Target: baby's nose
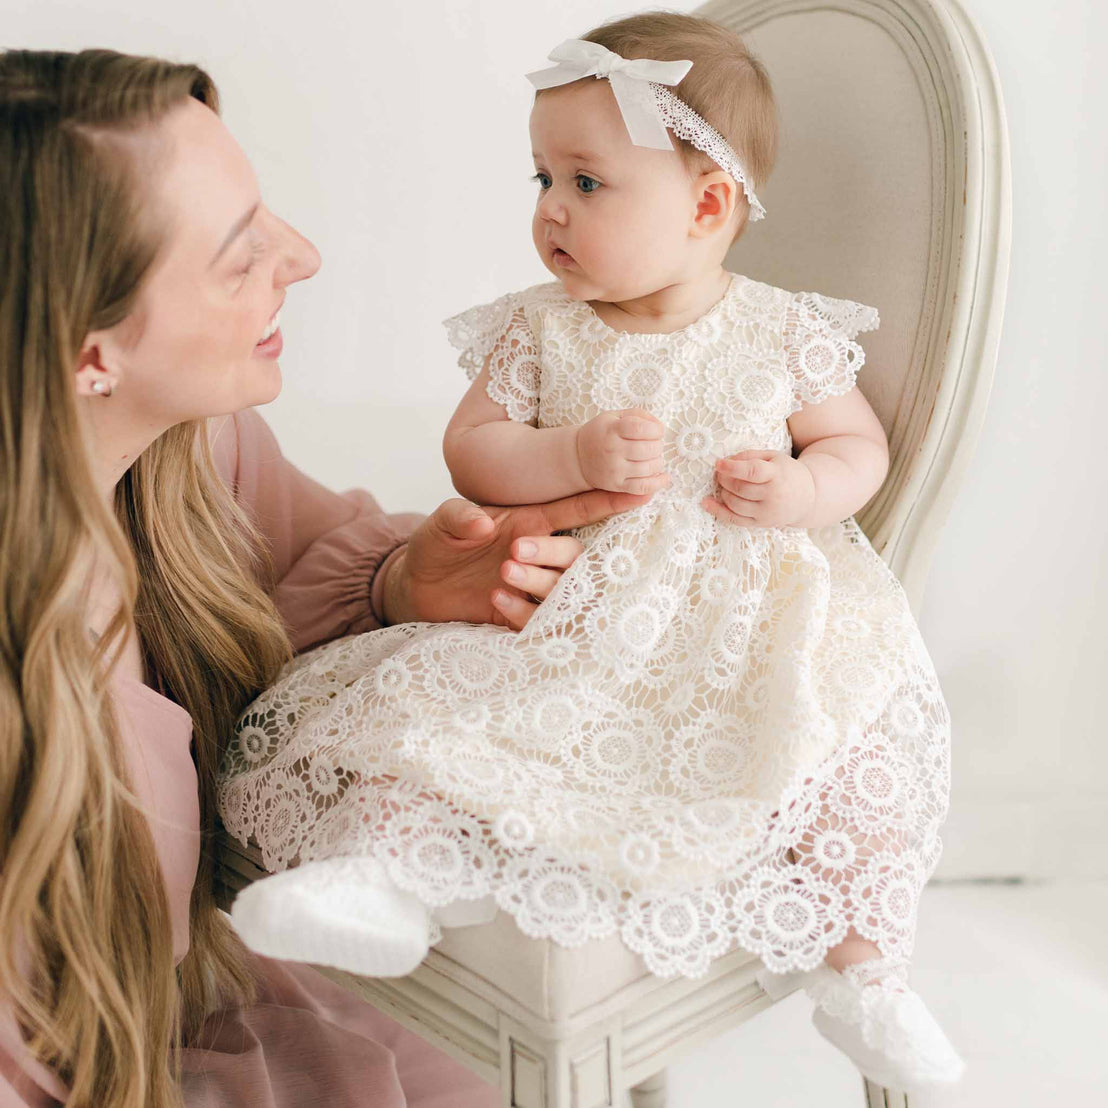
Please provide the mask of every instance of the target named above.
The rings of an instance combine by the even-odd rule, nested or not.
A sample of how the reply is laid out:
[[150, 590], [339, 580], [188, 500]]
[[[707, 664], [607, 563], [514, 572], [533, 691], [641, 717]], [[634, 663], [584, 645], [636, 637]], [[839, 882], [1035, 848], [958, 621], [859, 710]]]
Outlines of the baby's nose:
[[539, 205], [539, 213], [542, 218], [552, 221], [562, 223], [565, 219], [565, 207], [561, 202], [554, 199], [549, 192], [541, 198]]

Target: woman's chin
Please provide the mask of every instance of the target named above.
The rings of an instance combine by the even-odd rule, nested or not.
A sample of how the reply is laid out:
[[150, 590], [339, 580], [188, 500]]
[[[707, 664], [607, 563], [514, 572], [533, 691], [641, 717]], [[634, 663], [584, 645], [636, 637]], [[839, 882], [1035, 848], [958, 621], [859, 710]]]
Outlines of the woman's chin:
[[274, 359], [255, 359], [251, 367], [250, 386], [244, 391], [250, 393], [250, 398], [245, 406], [255, 406], [270, 403], [279, 395], [283, 382], [279, 363]]

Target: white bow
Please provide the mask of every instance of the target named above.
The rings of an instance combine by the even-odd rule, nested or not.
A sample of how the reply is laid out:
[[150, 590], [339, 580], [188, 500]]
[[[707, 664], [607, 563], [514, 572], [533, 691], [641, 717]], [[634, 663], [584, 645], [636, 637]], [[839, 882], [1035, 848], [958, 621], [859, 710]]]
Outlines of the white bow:
[[527, 74], [527, 79], [539, 90], [569, 83], [591, 75], [609, 80], [628, 133], [634, 145], [671, 151], [673, 147], [660, 113], [651, 83], [672, 86], [678, 84], [691, 69], [693, 62], [688, 60], [666, 61], [647, 59], [626, 59], [597, 43], [579, 39], [568, 39], [548, 54], [549, 60], [559, 63], [553, 67]]

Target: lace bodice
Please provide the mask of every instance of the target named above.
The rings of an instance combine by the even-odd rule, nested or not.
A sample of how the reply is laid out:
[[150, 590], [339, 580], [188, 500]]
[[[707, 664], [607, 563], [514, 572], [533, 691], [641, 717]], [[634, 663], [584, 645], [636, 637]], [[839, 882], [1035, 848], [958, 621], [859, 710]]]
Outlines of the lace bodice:
[[462, 350], [459, 363], [472, 379], [489, 362], [488, 395], [515, 420], [543, 427], [583, 424], [602, 412], [642, 406], [666, 425], [664, 464], [672, 479], [670, 496], [700, 499], [712, 491], [714, 459], [748, 449], [791, 449], [787, 418], [805, 403], [815, 403], [851, 390], [865, 355], [854, 339], [859, 332], [879, 326], [875, 308], [810, 292], [794, 293], [734, 274], [724, 296], [699, 319], [675, 333], [623, 333], [608, 326], [586, 302], [572, 300], [557, 282], [536, 286], [469, 310], [446, 321], [451, 342]]

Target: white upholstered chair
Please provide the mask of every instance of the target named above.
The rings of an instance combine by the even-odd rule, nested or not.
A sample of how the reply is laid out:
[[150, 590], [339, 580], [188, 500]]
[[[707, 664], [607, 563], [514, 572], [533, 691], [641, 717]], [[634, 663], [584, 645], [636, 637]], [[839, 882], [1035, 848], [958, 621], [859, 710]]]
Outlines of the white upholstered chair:
[[[882, 317], [880, 331], [862, 337], [868, 360], [858, 382], [889, 432], [892, 459], [888, 481], [857, 518], [876, 548], [902, 581], [917, 615], [933, 545], [973, 451], [991, 384], [1005, 293], [1010, 227], [1007, 135], [996, 75], [979, 33], [954, 0], [713, 0], [699, 11], [741, 32], [769, 68], [780, 106], [783, 145], [773, 178], [759, 191], [770, 217], [747, 229], [728, 267], [791, 290], [808, 289], [876, 305]], [[450, 930], [414, 973], [402, 979], [369, 979], [323, 970], [502, 1088], [504, 1108], [623, 1108], [627, 1089], [636, 1108], [660, 1108], [665, 1102], [664, 1066], [683, 1051], [754, 1016], [772, 1003], [753, 979], [760, 962], [739, 949], [722, 958], [699, 980], [657, 978], [614, 936], [572, 950], [525, 937], [503, 911], [489, 923]], [[254, 851], [224, 837], [218, 883], [224, 906], [248, 882], [264, 875]], [[866, 1085], [869, 1105], [904, 1105], [903, 1094]]]

